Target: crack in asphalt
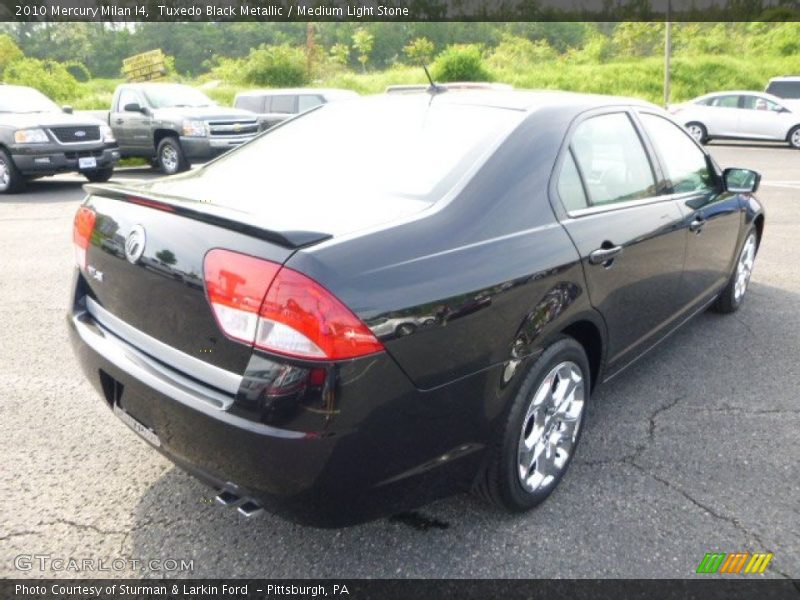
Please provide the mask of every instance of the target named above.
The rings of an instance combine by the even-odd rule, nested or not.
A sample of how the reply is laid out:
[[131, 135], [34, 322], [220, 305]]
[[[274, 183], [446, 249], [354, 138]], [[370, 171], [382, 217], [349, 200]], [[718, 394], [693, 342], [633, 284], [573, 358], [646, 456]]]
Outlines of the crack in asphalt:
[[774, 414], [779, 415], [783, 415], [787, 414], [792, 415], [800, 415], [800, 409], [748, 409], [739, 407], [725, 406], [724, 407], [706, 408], [697, 409], [699, 412], [716, 413], [742, 414], [747, 415], [770, 415]]
[[13, 538], [17, 537], [21, 537], [31, 535], [42, 535], [43, 532], [35, 530], [22, 530], [20, 531], [13, 531], [1, 536], [0, 537], [0, 541], [7, 541]]
[[[705, 503], [700, 501], [687, 491], [664, 477], [659, 475], [637, 461], [654, 440], [657, 428], [657, 419], [664, 413], [672, 409], [689, 396], [685, 394], [675, 397], [659, 407], [650, 415], [648, 425], [647, 438], [644, 443], [636, 445], [632, 452], [616, 458], [595, 460], [582, 460], [579, 464], [594, 466], [613, 464], [627, 464], [671, 490], [681, 495], [692, 504], [713, 518], [728, 523], [743, 534], [746, 539], [753, 540], [762, 552], [769, 552], [768, 546], [760, 535], [749, 529], [736, 517], [723, 514]], [[765, 409], [761, 411], [740, 411], [745, 413], [762, 414], [773, 414], [783, 412], [779, 409]], [[792, 581], [793, 577], [775, 567], [774, 571], [784, 578]], [[727, 412], [727, 409], [718, 409], [719, 412]], [[800, 411], [789, 410], [788, 412], [796, 413]]]

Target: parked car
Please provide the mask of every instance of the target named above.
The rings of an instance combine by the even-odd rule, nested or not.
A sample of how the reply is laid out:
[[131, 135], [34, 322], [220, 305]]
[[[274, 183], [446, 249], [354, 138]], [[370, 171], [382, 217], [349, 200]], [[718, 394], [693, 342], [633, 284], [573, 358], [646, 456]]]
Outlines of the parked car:
[[791, 106], [776, 96], [758, 92], [736, 91], [709, 94], [699, 97], [686, 103], [672, 106], [670, 110], [674, 117], [684, 125], [695, 140], [703, 144], [712, 139], [738, 139], [788, 142], [793, 148], [800, 148], [800, 106]]
[[[727, 314], [741, 307], [764, 228], [764, 211], [754, 196], [760, 177], [747, 169], [719, 169], [711, 157], [660, 108], [638, 100], [554, 92], [438, 92], [384, 95], [325, 105], [188, 174], [124, 187], [92, 185], [76, 216], [74, 234], [78, 267], [69, 321], [73, 346], [86, 375], [115, 414], [167, 457], [219, 490], [219, 500], [249, 515], [265, 507], [305, 523], [334, 527], [401, 511], [458, 491], [472, 489], [509, 511], [526, 511], [547, 497], [567, 470], [584, 427], [592, 391], [707, 307]], [[105, 238], [124, 239], [125, 259], [104, 247]], [[181, 272], [203, 278], [197, 289], [181, 283]], [[170, 273], [146, 267], [168, 256]], [[420, 325], [398, 331], [397, 316]]]
[[0, 84], [0, 193], [13, 193], [23, 189], [27, 180], [66, 172], [79, 172], [92, 182], [105, 182], [112, 176], [114, 165], [120, 157], [112, 131], [106, 124], [89, 117], [79, 117], [72, 114], [69, 107], [61, 108], [36, 89], [20, 86]]
[[257, 118], [252, 112], [219, 106], [199, 90], [187, 85], [151, 82], [119, 85], [114, 92], [110, 113], [103, 114], [117, 138], [122, 157], [139, 157], [149, 159], [165, 174], [174, 174], [188, 169], [193, 162], [209, 160], [252, 139], [259, 131]]
[[267, 129], [296, 115], [319, 105], [358, 97], [357, 93], [349, 90], [321, 88], [299, 88], [297, 89], [266, 89], [241, 92], [236, 95], [234, 101], [234, 107], [257, 113], [262, 129]]
[[765, 92], [782, 99], [790, 101], [800, 101], [800, 76], [784, 76], [770, 79], [766, 87]]

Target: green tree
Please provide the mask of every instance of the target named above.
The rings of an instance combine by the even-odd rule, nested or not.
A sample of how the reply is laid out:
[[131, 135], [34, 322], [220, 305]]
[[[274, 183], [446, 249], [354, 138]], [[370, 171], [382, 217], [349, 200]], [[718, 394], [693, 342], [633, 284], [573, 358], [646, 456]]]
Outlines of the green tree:
[[409, 42], [403, 49], [403, 51], [410, 61], [414, 63], [419, 63], [428, 64], [432, 59], [435, 47], [433, 43], [428, 38], [422, 37], [418, 37]]
[[369, 56], [372, 51], [375, 42], [375, 38], [366, 28], [360, 28], [352, 35], [353, 46], [358, 54], [357, 58], [362, 67], [362, 71], [366, 72], [366, 64], [369, 60]]
[[19, 47], [17, 46], [9, 35], [5, 34], [0, 35], [0, 76], [10, 63], [23, 57], [23, 54]]
[[347, 44], [339, 43], [335, 43], [330, 49], [329, 53], [333, 62], [342, 66], [348, 66], [350, 55], [350, 49]]
[[43, 61], [31, 58], [22, 58], [9, 64], [4, 73], [4, 78], [7, 83], [34, 87], [58, 103], [70, 101], [78, 95], [79, 87], [78, 83], [62, 64], [54, 61]]

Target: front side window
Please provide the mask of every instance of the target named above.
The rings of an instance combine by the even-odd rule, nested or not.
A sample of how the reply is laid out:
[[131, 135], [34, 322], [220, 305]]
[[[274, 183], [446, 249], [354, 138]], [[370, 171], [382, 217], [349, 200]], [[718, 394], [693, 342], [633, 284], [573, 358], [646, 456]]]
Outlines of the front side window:
[[275, 113], [288, 114], [292, 114], [296, 112], [295, 105], [295, 100], [296, 96], [286, 94], [288, 95], [279, 95], [273, 96], [271, 104], [270, 112]]
[[575, 131], [572, 141], [572, 150], [583, 177], [591, 205], [600, 205], [648, 198], [656, 195], [656, 184], [652, 168], [644, 147], [628, 115], [624, 113], [613, 113], [590, 118], [579, 125]]
[[742, 97], [742, 108], [751, 110], [770, 111], [779, 111], [782, 109], [778, 104], [760, 96], [747, 95]]
[[235, 100], [234, 107], [258, 113], [258, 112], [262, 112], [264, 101], [263, 97], [255, 95], [248, 96], [238, 96]]
[[141, 108], [141, 99], [139, 95], [134, 91], [129, 89], [125, 89], [120, 92], [119, 107], [119, 111], [124, 111], [126, 106], [130, 104], [138, 104]]
[[682, 193], [706, 191], [711, 191], [715, 188], [714, 178], [711, 172], [705, 155], [682, 128], [662, 117], [647, 113], [641, 113], [640, 118], [651, 141], [658, 149], [666, 174], [672, 185], [672, 193]]

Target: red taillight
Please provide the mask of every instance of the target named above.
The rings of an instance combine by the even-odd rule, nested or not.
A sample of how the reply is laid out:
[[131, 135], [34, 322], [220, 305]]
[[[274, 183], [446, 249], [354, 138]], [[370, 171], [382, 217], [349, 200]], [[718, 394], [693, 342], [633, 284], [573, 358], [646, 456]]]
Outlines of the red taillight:
[[219, 249], [213, 249], [207, 253], [204, 262], [204, 276], [209, 300], [219, 325], [223, 332], [230, 337], [249, 344], [254, 342], [258, 321], [258, 312], [268, 288], [280, 268], [279, 264], [235, 252]]
[[86, 269], [86, 256], [96, 219], [96, 213], [89, 207], [81, 206], [76, 213], [74, 220], [73, 235], [73, 240], [75, 248], [75, 255], [78, 266], [82, 269]]
[[305, 275], [271, 262], [226, 250], [214, 249], [205, 256], [204, 271], [209, 300], [220, 328], [230, 337], [268, 351], [307, 359], [334, 360], [353, 358], [381, 351], [384, 347], [358, 318], [327, 290]]

